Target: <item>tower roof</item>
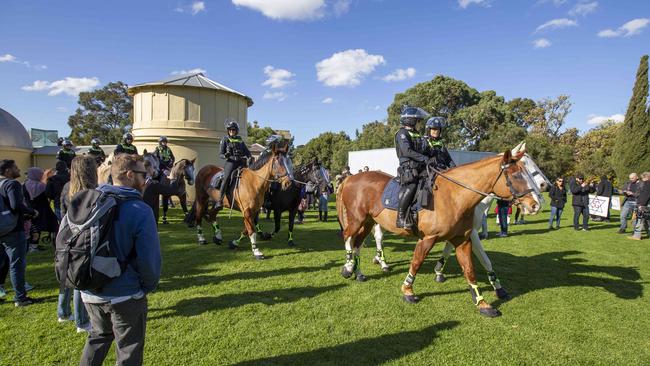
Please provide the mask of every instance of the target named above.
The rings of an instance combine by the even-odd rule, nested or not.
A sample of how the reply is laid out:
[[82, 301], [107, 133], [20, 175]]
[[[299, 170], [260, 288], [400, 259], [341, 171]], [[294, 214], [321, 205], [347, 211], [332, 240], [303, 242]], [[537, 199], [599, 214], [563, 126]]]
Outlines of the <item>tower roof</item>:
[[238, 91], [210, 79], [201, 73], [193, 73], [189, 74], [175, 75], [172, 77], [157, 81], [138, 84], [129, 88], [129, 92], [133, 94], [137, 88], [149, 86], [185, 86], [219, 90], [238, 95], [247, 99], [248, 105], [249, 107], [253, 105], [253, 100], [248, 96]]
[[8, 112], [1, 108], [0, 109], [0, 132], [0, 147], [12, 147], [32, 150], [33, 148], [31, 139], [27, 131], [21, 122]]

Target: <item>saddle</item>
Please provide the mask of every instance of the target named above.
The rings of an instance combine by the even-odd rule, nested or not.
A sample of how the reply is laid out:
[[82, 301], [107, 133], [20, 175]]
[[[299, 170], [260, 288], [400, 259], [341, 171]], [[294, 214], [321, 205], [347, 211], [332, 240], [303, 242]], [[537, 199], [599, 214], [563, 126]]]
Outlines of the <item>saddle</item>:
[[[418, 185], [416, 193], [410, 207], [411, 211], [417, 212], [423, 209], [429, 209], [433, 210], [433, 196], [430, 187], [434, 184], [428, 185], [429, 179], [421, 179]], [[399, 201], [400, 183], [399, 178], [392, 178], [384, 189], [381, 199], [383, 207], [386, 209], [397, 211], [398, 209]]]
[[[226, 196], [230, 202], [232, 202], [233, 192], [236, 187], [238, 178], [240, 177], [242, 168], [240, 167], [232, 172], [232, 175], [229, 177], [230, 181], [228, 187], [228, 192], [225, 192]], [[220, 171], [211, 177], [209, 188], [218, 190], [221, 186], [223, 179], [228, 179], [224, 177], [224, 172]]]

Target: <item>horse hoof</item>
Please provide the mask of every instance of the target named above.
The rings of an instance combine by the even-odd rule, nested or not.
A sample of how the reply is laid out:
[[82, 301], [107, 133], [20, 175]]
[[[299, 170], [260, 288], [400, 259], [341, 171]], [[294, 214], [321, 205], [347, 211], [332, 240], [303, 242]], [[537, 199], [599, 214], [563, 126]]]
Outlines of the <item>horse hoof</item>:
[[511, 298], [511, 297], [506, 291], [504, 288], [500, 288], [495, 291], [497, 297], [502, 300], [510, 300]]
[[497, 309], [490, 307], [486, 307], [488, 308], [479, 308], [479, 313], [484, 316], [491, 318], [497, 317], [502, 315], [501, 312]]
[[290, 247], [294, 247], [295, 245], [295, 244], [293, 240], [289, 240], [288, 242], [288, 246]]
[[198, 244], [201, 245], [206, 245], [208, 244], [207, 240], [199, 240]]
[[351, 277], [352, 273], [350, 270], [349, 272], [345, 266], [343, 266], [341, 270], [341, 275], [345, 278], [347, 279]]
[[387, 273], [388, 272], [392, 271], [390, 270], [392, 269], [388, 266], [384, 267], [382, 267], [382, 271]]
[[213, 237], [213, 243], [217, 245], [221, 245], [223, 241], [221, 241], [223, 240], [219, 238]]
[[367, 281], [367, 277], [366, 276], [362, 274], [359, 274], [356, 276], [356, 280], [359, 282], [363, 282]]
[[233, 241], [235, 240], [231, 241], [228, 244], [229, 249], [235, 250], [238, 249], [238, 245]]
[[404, 301], [411, 304], [415, 304], [415, 303], [419, 302], [420, 299], [417, 296], [413, 295], [404, 295], [403, 298]]
[[435, 281], [439, 283], [442, 283], [446, 281], [446, 277], [442, 274], [437, 274], [435, 278]]

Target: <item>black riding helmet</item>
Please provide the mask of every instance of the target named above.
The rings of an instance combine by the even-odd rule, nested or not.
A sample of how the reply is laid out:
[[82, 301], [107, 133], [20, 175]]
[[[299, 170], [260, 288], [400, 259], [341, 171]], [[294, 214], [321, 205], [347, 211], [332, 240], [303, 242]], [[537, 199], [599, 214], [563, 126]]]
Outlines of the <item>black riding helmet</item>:
[[226, 131], [231, 130], [235, 130], [238, 134], [239, 130], [239, 126], [238, 122], [233, 119], [227, 119], [225, 123]]
[[130, 133], [125, 133], [123, 136], [123, 141], [126, 143], [128, 143], [129, 139], [132, 142], [134, 139], [132, 134]]
[[65, 139], [62, 144], [63, 147], [72, 147], [73, 145], [71, 141], [67, 139]]
[[165, 136], [160, 136], [158, 140], [159, 144], [163, 142], [167, 143], [168, 141], [167, 137]]
[[437, 129], [442, 132], [443, 129], [447, 127], [446, 119], [443, 117], [432, 117], [427, 120], [427, 121], [425, 125], [425, 134], [428, 138], [431, 129]]
[[422, 109], [418, 107], [414, 107], [406, 105], [402, 107], [402, 112], [400, 116], [400, 124], [405, 126], [414, 127], [419, 121], [423, 120], [429, 116], [427, 112]]
[[91, 141], [91, 145], [93, 146], [97, 146], [100, 145], [100, 140], [97, 138], [93, 138]]

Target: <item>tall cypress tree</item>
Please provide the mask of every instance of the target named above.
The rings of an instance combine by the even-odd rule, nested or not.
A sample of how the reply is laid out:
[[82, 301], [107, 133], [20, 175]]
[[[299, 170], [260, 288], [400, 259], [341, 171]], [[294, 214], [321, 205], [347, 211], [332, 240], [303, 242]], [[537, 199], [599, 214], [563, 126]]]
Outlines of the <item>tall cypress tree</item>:
[[644, 55], [641, 59], [637, 72], [633, 92], [625, 117], [624, 123], [619, 132], [614, 149], [612, 159], [615, 165], [614, 167], [619, 181], [624, 181], [629, 173], [634, 172], [641, 172], [645, 170], [650, 170], [650, 114], [647, 107], [647, 100], [649, 87], [648, 72], [648, 55]]

